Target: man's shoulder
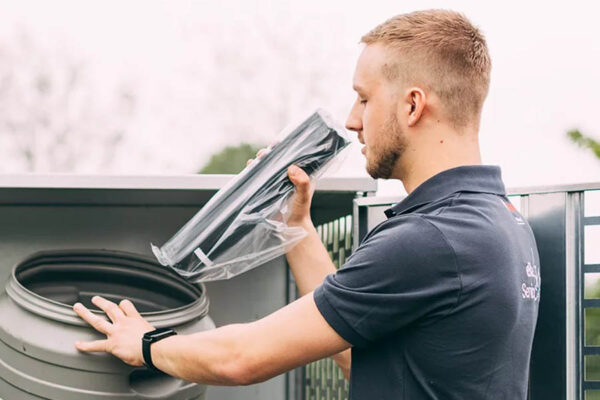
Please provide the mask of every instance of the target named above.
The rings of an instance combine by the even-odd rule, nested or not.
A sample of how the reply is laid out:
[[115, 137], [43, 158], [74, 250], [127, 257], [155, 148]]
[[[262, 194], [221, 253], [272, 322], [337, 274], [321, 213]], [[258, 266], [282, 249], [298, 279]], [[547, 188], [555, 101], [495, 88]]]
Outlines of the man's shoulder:
[[425, 220], [422, 215], [412, 213], [396, 216], [388, 219], [381, 222], [368, 232], [363, 243], [373, 239], [374, 238], [378, 238], [389, 235], [397, 235], [414, 234], [426, 229], [428, 224]]
[[365, 238], [365, 241], [372, 240], [372, 238], [390, 235], [396, 236], [398, 235], [414, 237], [414, 239], [427, 239], [422, 235], [425, 233], [429, 233], [440, 230], [435, 218], [428, 214], [414, 213], [410, 213], [392, 217], [380, 223], [369, 232]]
[[443, 257], [447, 256], [454, 251], [446, 239], [444, 234], [437, 225], [435, 220], [427, 215], [412, 213], [411, 214], [399, 215], [382, 222], [370, 231], [357, 250], [357, 254], [364, 250], [365, 253], [382, 252], [389, 254], [393, 254], [397, 253], [406, 259], [411, 254], [417, 257], [427, 254], [430, 256], [437, 254]]

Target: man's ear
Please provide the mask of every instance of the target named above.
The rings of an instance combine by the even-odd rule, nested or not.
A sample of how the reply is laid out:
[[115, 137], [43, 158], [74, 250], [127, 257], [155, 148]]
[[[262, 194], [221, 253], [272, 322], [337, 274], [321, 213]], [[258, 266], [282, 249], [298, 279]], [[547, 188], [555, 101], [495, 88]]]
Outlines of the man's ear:
[[409, 111], [407, 117], [407, 125], [411, 127], [415, 126], [421, 118], [424, 110], [427, 103], [427, 99], [425, 93], [421, 88], [417, 87], [413, 87], [406, 91], [405, 99], [406, 109]]

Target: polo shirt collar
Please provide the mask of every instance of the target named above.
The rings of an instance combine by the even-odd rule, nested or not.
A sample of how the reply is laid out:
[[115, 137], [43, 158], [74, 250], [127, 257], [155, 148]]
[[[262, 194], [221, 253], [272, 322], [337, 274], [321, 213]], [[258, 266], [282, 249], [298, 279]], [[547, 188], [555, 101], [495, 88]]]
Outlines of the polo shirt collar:
[[505, 188], [501, 178], [501, 171], [498, 166], [478, 165], [462, 166], [443, 171], [425, 181], [419, 186], [408, 196], [400, 202], [389, 209], [385, 210], [385, 213], [388, 218], [401, 214], [406, 213], [422, 205], [446, 198], [452, 194], [458, 192], [466, 192], [489, 193], [500, 195], [505, 195]]

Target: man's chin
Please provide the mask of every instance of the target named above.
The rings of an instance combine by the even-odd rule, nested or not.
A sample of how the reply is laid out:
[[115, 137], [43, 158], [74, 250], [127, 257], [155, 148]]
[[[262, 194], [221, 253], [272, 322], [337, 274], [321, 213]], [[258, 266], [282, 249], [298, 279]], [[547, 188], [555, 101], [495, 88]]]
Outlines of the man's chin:
[[381, 174], [380, 171], [374, 171], [368, 168], [366, 170], [369, 176], [374, 179], [388, 179], [389, 177], [390, 176], [386, 177], [386, 176]]
[[385, 166], [379, 165], [373, 166], [371, 165], [367, 162], [366, 172], [374, 179], [384, 179], [386, 180], [391, 178], [392, 174], [392, 168], [389, 168]]

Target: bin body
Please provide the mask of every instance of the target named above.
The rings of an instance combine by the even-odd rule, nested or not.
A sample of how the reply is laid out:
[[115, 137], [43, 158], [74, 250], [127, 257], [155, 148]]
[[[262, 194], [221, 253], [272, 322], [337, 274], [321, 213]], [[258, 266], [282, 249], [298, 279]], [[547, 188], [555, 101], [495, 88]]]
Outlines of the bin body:
[[0, 314], [5, 322], [0, 325], [0, 398], [14, 400], [46, 399], [53, 400], [140, 399], [205, 400], [206, 387], [127, 365], [112, 355], [83, 353], [76, 350], [73, 343], [78, 340], [97, 340], [105, 338], [86, 324], [71, 309], [73, 303], [79, 301], [89, 306], [91, 297], [98, 294], [109, 298], [128, 297], [138, 304], [145, 318], [156, 327], [172, 327], [180, 333], [191, 333], [215, 328], [208, 314], [208, 302], [202, 286], [191, 285], [146, 258], [114, 252], [77, 250], [45, 252], [28, 258], [14, 268], [6, 286], [6, 291], [0, 297]]

